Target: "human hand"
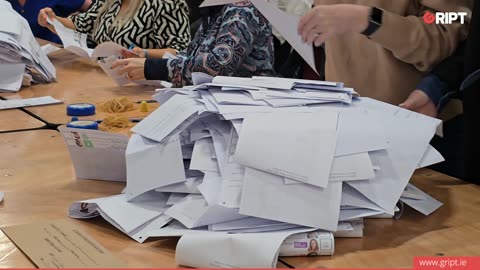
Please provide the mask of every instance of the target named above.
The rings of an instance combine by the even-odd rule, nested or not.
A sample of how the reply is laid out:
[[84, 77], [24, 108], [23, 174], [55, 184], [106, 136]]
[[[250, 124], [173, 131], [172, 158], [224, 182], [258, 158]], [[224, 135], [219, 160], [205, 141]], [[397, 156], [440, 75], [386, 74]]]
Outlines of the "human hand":
[[423, 91], [419, 90], [414, 90], [405, 101], [401, 104], [399, 106], [405, 109], [406, 109], [435, 118], [439, 115], [438, 114], [437, 108], [433, 102]]
[[366, 6], [351, 4], [337, 4], [335, 5], [320, 5], [316, 6], [308, 12], [301, 18], [298, 29], [299, 33], [307, 44], [313, 44], [318, 47], [335, 34], [341, 34], [350, 32], [355, 33], [362, 33], [368, 26], [369, 21], [370, 7]]
[[144, 71], [144, 67], [146, 59], [144, 58], [129, 58], [127, 59], [123, 59], [117, 60], [112, 64], [111, 69], [115, 69], [118, 68], [117, 73], [119, 75], [125, 75], [128, 79], [133, 81], [140, 80], [144, 80], [145, 78]]
[[38, 17], [38, 24], [44, 27], [49, 27], [50, 25], [50, 24], [47, 19], [48, 18], [53, 21], [56, 17], [56, 15], [52, 9], [50, 8], [44, 8], [40, 10]]
[[127, 50], [125, 49], [121, 51], [121, 54], [123, 58], [146, 58], [144, 49], [137, 47], [136, 47], [131, 50]]

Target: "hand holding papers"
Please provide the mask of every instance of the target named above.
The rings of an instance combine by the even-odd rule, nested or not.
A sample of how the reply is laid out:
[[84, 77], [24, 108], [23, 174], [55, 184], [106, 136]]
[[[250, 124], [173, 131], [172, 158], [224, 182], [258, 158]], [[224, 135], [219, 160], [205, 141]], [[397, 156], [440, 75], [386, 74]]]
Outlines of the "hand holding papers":
[[[260, 77], [248, 78], [220, 77], [210, 78], [196, 73], [195, 78], [199, 85], [182, 89], [166, 89], [158, 91], [154, 98], [163, 105], [132, 129], [136, 134], [130, 140], [126, 154], [127, 180], [126, 193], [113, 200], [119, 207], [138, 207], [138, 200], [144, 196], [154, 196], [140, 207], [156, 207], [154, 213], [138, 209], [138, 222], [133, 222], [98, 199], [89, 202], [96, 205], [83, 216], [101, 215], [119, 229], [140, 242], [146, 237], [181, 236], [176, 253], [177, 262], [182, 265], [197, 267], [274, 267], [279, 250], [285, 255], [281, 248], [282, 242], [288, 245], [288, 237], [294, 234], [322, 230], [329, 236], [333, 232], [346, 237], [360, 237], [364, 234], [361, 218], [394, 213], [399, 199], [427, 214], [440, 207], [438, 203], [422, 193], [411, 188], [404, 192], [410, 177], [417, 167], [441, 160], [436, 152], [430, 148], [429, 142], [439, 121], [428, 118], [415, 119], [415, 114], [408, 116], [384, 103], [368, 99], [356, 99], [353, 89], [345, 88], [342, 83]], [[333, 250], [333, 241], [319, 241], [319, 255], [322, 249]], [[72, 216], [82, 217], [78, 210], [79, 201], [73, 209]]]
[[57, 20], [52, 20], [48, 17], [48, 22], [53, 25], [64, 46], [65, 49], [81, 57], [90, 59], [94, 61], [98, 58], [104, 57], [108, 57], [114, 55], [121, 55], [121, 51], [126, 48], [122, 46], [113, 42], [107, 42], [100, 44], [94, 49], [88, 48], [87, 43], [87, 34], [81, 33], [65, 27], [62, 23]]

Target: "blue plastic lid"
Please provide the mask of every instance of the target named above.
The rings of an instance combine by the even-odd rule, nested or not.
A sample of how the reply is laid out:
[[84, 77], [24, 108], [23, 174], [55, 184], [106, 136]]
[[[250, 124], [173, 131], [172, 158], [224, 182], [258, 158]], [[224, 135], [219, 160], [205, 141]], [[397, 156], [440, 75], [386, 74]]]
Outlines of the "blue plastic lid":
[[98, 130], [98, 123], [95, 121], [87, 121], [83, 120], [85, 121], [74, 121], [67, 124], [67, 127], [71, 128], [88, 129], [94, 130]]
[[90, 116], [95, 114], [95, 105], [87, 103], [75, 103], [77, 104], [72, 104], [67, 106], [67, 115], [70, 116]]

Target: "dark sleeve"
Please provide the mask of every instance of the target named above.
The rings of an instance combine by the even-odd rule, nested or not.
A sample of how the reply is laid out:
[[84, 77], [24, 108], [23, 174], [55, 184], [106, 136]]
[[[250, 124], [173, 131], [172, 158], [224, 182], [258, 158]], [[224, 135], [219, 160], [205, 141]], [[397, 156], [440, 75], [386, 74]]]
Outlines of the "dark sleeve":
[[431, 73], [430, 74], [424, 77], [417, 86], [416, 89], [423, 91], [430, 99], [437, 107], [439, 105], [440, 101], [444, 95], [448, 90], [448, 85], [437, 76], [435, 74]]
[[464, 78], [464, 70], [465, 44], [462, 44], [453, 55], [446, 59], [437, 66], [432, 72], [436, 76], [445, 83], [447, 87], [442, 89], [442, 96], [452, 91], [458, 91], [461, 84]]
[[146, 79], [149, 80], [160, 80], [167, 81], [168, 79], [168, 69], [167, 67], [168, 59], [147, 58], [145, 62], [144, 69], [144, 74]]
[[80, 10], [80, 8], [84, 5], [85, 1], [86, 0], [70, 0], [66, 1], [60, 1], [53, 7], [52, 8], [57, 16], [64, 17], [66, 17]]

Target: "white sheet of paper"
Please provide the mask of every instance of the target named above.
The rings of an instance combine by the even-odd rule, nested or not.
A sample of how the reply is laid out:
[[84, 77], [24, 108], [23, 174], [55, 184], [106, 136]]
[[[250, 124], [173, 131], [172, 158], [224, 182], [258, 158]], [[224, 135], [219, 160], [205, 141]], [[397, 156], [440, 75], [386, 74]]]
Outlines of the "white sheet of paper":
[[218, 164], [216, 160], [212, 159], [211, 156], [215, 154], [212, 138], [204, 138], [196, 141], [194, 147], [191, 161], [190, 166], [190, 170], [197, 170], [205, 172], [219, 172]]
[[335, 154], [336, 157], [380, 150], [388, 148], [387, 140], [384, 129], [375, 118], [371, 117], [368, 112], [362, 111], [347, 111], [345, 110], [340, 112], [339, 123], [339, 133], [337, 142], [337, 146]]
[[161, 106], [144, 119], [132, 129], [132, 131], [147, 138], [160, 142], [164, 139], [182, 123], [199, 110], [198, 102], [188, 96], [176, 95], [169, 100], [169, 102]]
[[423, 168], [442, 162], [446, 160], [443, 157], [433, 146], [429, 145], [422, 159], [417, 168]]
[[327, 188], [321, 188], [306, 184], [290, 185], [284, 185], [282, 177], [253, 169], [246, 168], [240, 208], [240, 213], [245, 215], [295, 224], [332, 231], [336, 230], [339, 216], [342, 186], [342, 182], [330, 182]]
[[276, 221], [265, 219], [252, 217], [248, 217], [236, 220], [220, 223], [209, 225], [209, 230], [216, 231], [227, 231], [243, 229], [252, 228], [258, 228], [265, 227], [274, 226], [282, 224], [288, 224]]
[[371, 160], [368, 153], [360, 153], [358, 154], [350, 155], [346, 156], [336, 157], [333, 162], [331, 171], [329, 181], [350, 181], [371, 179], [375, 177], [375, 174]]
[[57, 51], [61, 50], [61, 48], [54, 46], [50, 44], [46, 44], [46, 45], [41, 46], [42, 51], [46, 54], [48, 55]]
[[4, 197], [4, 193], [2, 192], [0, 192], [0, 204], [2, 202]]
[[94, 59], [105, 57], [109, 57], [113, 55], [121, 56], [121, 51], [127, 49], [122, 46], [116, 43], [112, 42], [108, 41], [110, 42], [105, 42], [100, 44], [96, 46], [91, 55], [91, 58]]
[[287, 230], [292, 229], [306, 228], [306, 227], [295, 225], [293, 224], [281, 223], [279, 224], [266, 227], [250, 228], [240, 229], [227, 231], [230, 233], [236, 234], [255, 233], [259, 233], [270, 232]]
[[178, 183], [184, 182], [186, 179], [180, 142], [177, 135], [164, 143], [155, 142], [136, 134], [131, 137], [126, 151], [127, 169], [127, 184], [126, 193], [129, 200], [141, 194], [154, 189]]
[[312, 230], [310, 229], [299, 229], [297, 230], [288, 230], [276, 232], [245, 234], [228, 234], [216, 232], [185, 234], [179, 241], [177, 245], [175, 257], [178, 265], [202, 268], [275, 268], [277, 263], [279, 249], [282, 242], [291, 235]]
[[[111, 67], [116, 60], [121, 59], [121, 56], [118, 54], [112, 54], [114, 55], [109, 54], [109, 56], [97, 61], [97, 63], [108, 76], [119, 86], [132, 85], [132, 84], [148, 86], [154, 86], [163, 88], [172, 86], [172, 84], [168, 82], [164, 81], [156, 80], [139, 80], [133, 81], [127, 78], [125, 74], [120, 75], [116, 72], [121, 68], [119, 66], [115, 69], [111, 69]], [[107, 54], [110, 53], [109, 49], [104, 47], [101, 53], [97, 53], [98, 47], [97, 47], [92, 55], [92, 59], [96, 59], [99, 54]], [[116, 52], [116, 49], [110, 49]], [[119, 44], [113, 43], [117, 45], [121, 47]], [[100, 45], [106, 44], [105, 42]]]
[[214, 77], [208, 74], [207, 74], [200, 72], [194, 72], [193, 71], [192, 76], [193, 85], [198, 86], [196, 85], [201, 85], [207, 83], [211, 83]]
[[423, 199], [417, 200], [419, 199], [413, 199], [403, 197], [399, 200], [416, 210], [427, 216], [431, 214], [443, 205], [443, 203], [442, 203], [416, 187], [412, 184], [408, 184], [408, 188], [413, 190], [417, 193], [419, 193], [423, 195]]
[[373, 164], [380, 166], [381, 171], [377, 171], [374, 179], [350, 182], [348, 184], [359, 191], [373, 202], [384, 209], [386, 213], [393, 215], [395, 206], [426, 151], [429, 146], [429, 142], [435, 133], [440, 120], [412, 113], [398, 107], [377, 101], [365, 98], [355, 104], [361, 105], [364, 110], [368, 110], [371, 115], [384, 127], [389, 145], [389, 149], [370, 153]]
[[[349, 155], [345, 156], [335, 157], [332, 164], [332, 168], [330, 173], [329, 180], [331, 182], [339, 182], [372, 179], [375, 175], [374, 169], [370, 158], [368, 153], [360, 153], [358, 154]], [[302, 182], [291, 179], [285, 177], [285, 184], [297, 184]]]
[[222, 183], [223, 181], [220, 174], [217, 173], [207, 172], [206, 171], [203, 181], [204, 182], [197, 187], [206, 201], [207, 201], [208, 205], [215, 205], [219, 204], [220, 200], [220, 196], [222, 187]]
[[299, 54], [309, 65], [312, 69], [316, 71], [315, 61], [313, 49], [312, 45], [305, 44], [301, 37], [298, 33], [298, 28], [300, 17], [293, 15], [287, 13], [279, 9], [274, 5], [263, 0], [250, 0], [255, 6], [267, 19], [271, 23], [273, 27], [279, 31], [282, 36], [286, 39]]
[[188, 194], [182, 193], [171, 193], [169, 197], [167, 202], [166, 203], [167, 206], [171, 206], [183, 200]]
[[22, 82], [25, 72], [26, 65], [23, 63], [0, 63], [0, 92], [3, 91], [16, 92], [21, 88]]
[[243, 123], [241, 132], [235, 155], [236, 161], [242, 165], [275, 174], [320, 187], [327, 187], [336, 145], [338, 112], [332, 112], [324, 111], [311, 113], [274, 113], [246, 118]]
[[369, 217], [377, 215], [380, 215], [384, 213], [383, 211], [379, 211], [370, 209], [364, 209], [358, 208], [360, 209], [351, 209], [343, 210], [345, 209], [340, 210], [339, 221], [346, 221], [365, 217]]
[[189, 195], [181, 202], [176, 204], [167, 210], [165, 214], [179, 221], [188, 228], [195, 228], [215, 223], [219, 223], [246, 217], [239, 214], [237, 209], [232, 209], [223, 207], [216, 205], [208, 205], [207, 201], [200, 195]]
[[154, 189], [158, 192], [166, 192], [177, 193], [196, 194], [200, 194], [200, 190], [199, 192], [198, 187], [202, 182], [202, 177], [189, 177], [183, 182], [166, 186], [160, 188]]
[[79, 56], [90, 59], [91, 55], [92, 57], [93, 49], [87, 48], [87, 34], [81, 33], [65, 27], [62, 23], [57, 20], [53, 20], [47, 19], [49, 23], [53, 25], [64, 46], [65, 49]]
[[127, 196], [123, 194], [78, 202], [72, 205], [69, 211], [69, 215], [74, 218], [89, 218], [94, 217], [94, 213], [100, 208], [110, 219], [128, 234], [147, 222], [161, 215], [166, 209], [166, 202], [168, 197], [163, 194], [155, 192], [151, 192], [141, 196], [130, 202], [127, 201]]
[[45, 105], [62, 103], [63, 101], [55, 99], [50, 96], [46, 96], [44, 97], [31, 98], [23, 99], [1, 100], [0, 101], [0, 110], [5, 109], [20, 108], [24, 107], [39, 106]]
[[383, 209], [371, 201], [362, 194], [347, 184], [342, 185], [341, 207], [348, 206], [349, 206], [353, 208], [362, 208], [374, 210], [378, 212], [383, 212]]
[[73, 129], [65, 127], [60, 127], [59, 130], [65, 141], [69, 150], [76, 174], [78, 178], [115, 181], [126, 182], [126, 167], [125, 154], [129, 139], [126, 135], [103, 132], [104, 131], [81, 129]]

